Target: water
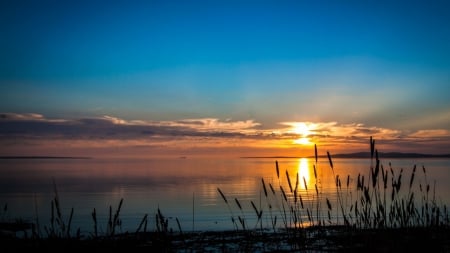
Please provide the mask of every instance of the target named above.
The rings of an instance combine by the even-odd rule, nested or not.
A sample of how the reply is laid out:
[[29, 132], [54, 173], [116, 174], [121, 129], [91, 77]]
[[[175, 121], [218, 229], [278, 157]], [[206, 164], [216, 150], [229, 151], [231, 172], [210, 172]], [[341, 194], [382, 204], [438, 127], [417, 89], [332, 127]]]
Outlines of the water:
[[[105, 231], [109, 213], [109, 205], [115, 211], [121, 198], [125, 199], [120, 214], [122, 222], [122, 231], [135, 231], [144, 215], [149, 214], [149, 229], [155, 229], [155, 215], [158, 208], [169, 220], [169, 227], [179, 230], [174, 219], [178, 218], [184, 231], [233, 229], [231, 215], [244, 217], [249, 227], [256, 225], [256, 215], [250, 201], [254, 202], [258, 209], [264, 209], [263, 226], [271, 228], [269, 212], [261, 181], [263, 177], [270, 196], [269, 182], [277, 193], [269, 199], [274, 215], [281, 213], [280, 201], [282, 197], [280, 189], [280, 185], [292, 199], [286, 175], [287, 170], [291, 180], [291, 186], [295, 189], [297, 172], [299, 176], [298, 191], [306, 205], [311, 205], [310, 201], [315, 201], [315, 185], [317, 181], [318, 190], [336, 205], [336, 189], [333, 173], [327, 159], [320, 159], [316, 170], [318, 181], [314, 177], [313, 159], [279, 159], [280, 178], [278, 179], [275, 167], [275, 159], [246, 159], [211, 160], [205, 159], [55, 159], [22, 159], [0, 160], [0, 205], [7, 205], [7, 212], [2, 209], [0, 219], [20, 218], [32, 221], [38, 218], [41, 226], [50, 224], [51, 203], [55, 195], [54, 185], [56, 185], [62, 209], [63, 218], [67, 220], [73, 206], [74, 212], [72, 228], [80, 228], [82, 233], [88, 234], [93, 231], [92, 210], [96, 208], [100, 232]], [[397, 177], [400, 168], [404, 168], [403, 179], [404, 188], [408, 187], [413, 166], [418, 165], [414, 184], [415, 190], [419, 191], [419, 184], [426, 185], [426, 179], [432, 189], [436, 181], [436, 199], [441, 203], [450, 204], [450, 159], [389, 159], [382, 162], [385, 168], [389, 168], [389, 160]], [[358, 173], [369, 177], [370, 159], [334, 159], [334, 173], [340, 177], [343, 192], [355, 190]], [[348, 204], [355, 200], [355, 195], [348, 195], [343, 201]], [[219, 194], [217, 188], [221, 189], [229, 203], [229, 207]], [[244, 211], [239, 210], [234, 198], [239, 200]], [[326, 209], [325, 199], [321, 199], [321, 208]], [[350, 175], [349, 186], [347, 191], [347, 175]], [[427, 173], [425, 178], [422, 169], [423, 164]]]

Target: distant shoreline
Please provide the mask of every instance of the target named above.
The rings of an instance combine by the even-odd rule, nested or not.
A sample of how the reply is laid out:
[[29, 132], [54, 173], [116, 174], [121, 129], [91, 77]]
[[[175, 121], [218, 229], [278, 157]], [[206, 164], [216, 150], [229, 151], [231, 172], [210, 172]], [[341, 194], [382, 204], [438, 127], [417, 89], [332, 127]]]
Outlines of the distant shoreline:
[[[386, 153], [378, 152], [379, 158], [450, 158], [450, 154], [432, 154], [410, 153], [388, 152]], [[239, 158], [248, 159], [290, 159], [311, 158], [315, 158], [315, 156], [308, 156], [304, 157], [294, 156], [243, 156]], [[338, 154], [331, 154], [332, 158], [369, 158], [372, 156], [369, 152], [356, 152], [358, 153]], [[327, 155], [319, 155], [318, 158], [327, 158]]]
[[84, 157], [60, 156], [0, 156], [0, 159], [6, 159], [4, 160], [13, 159], [91, 159], [91, 157]]

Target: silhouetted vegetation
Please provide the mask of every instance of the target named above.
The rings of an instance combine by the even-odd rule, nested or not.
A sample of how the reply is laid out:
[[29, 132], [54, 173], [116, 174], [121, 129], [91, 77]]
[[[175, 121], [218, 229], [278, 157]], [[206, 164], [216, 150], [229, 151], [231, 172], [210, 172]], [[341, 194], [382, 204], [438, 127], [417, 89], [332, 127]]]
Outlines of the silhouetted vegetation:
[[[176, 251], [212, 249], [212, 251], [281, 251], [300, 250], [361, 250], [372, 251], [417, 250], [450, 251], [450, 225], [447, 205], [438, 203], [434, 186], [428, 180], [425, 167], [418, 168], [414, 166], [410, 175], [405, 176], [402, 168], [397, 174], [390, 164], [386, 169], [380, 160], [374, 139], [370, 138], [370, 166], [367, 174], [340, 176], [334, 165], [332, 156], [328, 151], [326, 157], [334, 182], [336, 194], [333, 198], [321, 192], [318, 175], [319, 157], [316, 145], [313, 168], [315, 184], [313, 189], [309, 189], [305, 178], [300, 178], [298, 172], [293, 182], [287, 170], [283, 174], [277, 161], [275, 161], [275, 170], [278, 186], [261, 179], [261, 187], [265, 202], [258, 207], [253, 200], [248, 203], [254, 211], [254, 218], [246, 217], [243, 208], [244, 203], [235, 198], [233, 202], [221, 189], [217, 188], [218, 195], [229, 210], [233, 231], [184, 233], [178, 217], [172, 225], [159, 208], [155, 213], [155, 227], [148, 229], [148, 214], [145, 214], [134, 232], [117, 232], [121, 227], [120, 211], [124, 201], [122, 198], [114, 212], [112, 206], [109, 207], [109, 218], [104, 230], [99, 228], [96, 209], [92, 211], [93, 231], [86, 237], [80, 234], [80, 229], [72, 230], [73, 207], [67, 219], [63, 218], [57, 189], [54, 183], [55, 196], [51, 202], [51, 215], [50, 224], [44, 226], [42, 232], [39, 220], [28, 222], [18, 220], [0, 223], [0, 228], [3, 232], [1, 239], [6, 250], [29, 249], [61, 249], [69, 247], [76, 250], [88, 247], [94, 250], [98, 249], [125, 250], [147, 249], [161, 251]], [[285, 173], [288, 189], [284, 189], [281, 179]], [[2, 221], [6, 220], [7, 204], [2, 211]], [[417, 181], [418, 176], [424, 177], [423, 184]], [[269, 226], [265, 225], [263, 220], [268, 220]], [[304, 190], [300, 191], [301, 184]]]

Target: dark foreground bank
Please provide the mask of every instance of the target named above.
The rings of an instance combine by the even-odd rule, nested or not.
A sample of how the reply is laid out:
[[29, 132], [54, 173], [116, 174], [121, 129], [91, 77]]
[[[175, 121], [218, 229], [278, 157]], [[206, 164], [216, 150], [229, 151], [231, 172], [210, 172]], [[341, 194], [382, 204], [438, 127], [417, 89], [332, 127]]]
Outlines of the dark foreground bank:
[[156, 232], [142, 233], [130, 233], [117, 235], [113, 237], [83, 238], [64, 239], [60, 238], [33, 239], [29, 238], [21, 238], [3, 235], [0, 240], [2, 252], [18, 252], [22, 250], [29, 252], [37, 251], [54, 252], [81, 252], [85, 250], [91, 252], [101, 251], [106, 252], [219, 252], [291, 252], [295, 251], [324, 252], [352, 252], [450, 252], [450, 227], [426, 228], [392, 229], [366, 229], [362, 230], [345, 227], [332, 227], [328, 226], [320, 228], [310, 228], [301, 230], [273, 232], [265, 231], [232, 231], [212, 232], [180, 233], [160, 233]]

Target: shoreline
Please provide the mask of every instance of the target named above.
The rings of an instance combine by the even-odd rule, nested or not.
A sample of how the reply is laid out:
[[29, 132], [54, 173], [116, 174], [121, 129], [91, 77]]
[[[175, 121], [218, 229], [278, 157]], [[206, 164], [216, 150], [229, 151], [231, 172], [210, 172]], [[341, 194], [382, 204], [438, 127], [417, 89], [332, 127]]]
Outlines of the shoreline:
[[26, 159], [64, 159], [68, 160], [85, 159], [92, 159], [92, 157], [88, 157], [66, 156], [0, 156], [0, 160]]
[[68, 249], [72, 251], [97, 249], [122, 250], [153, 250], [167, 252], [203, 251], [212, 252], [234, 251], [245, 252], [270, 252], [313, 251], [317, 252], [340, 251], [359, 251], [363, 250], [368, 252], [391, 251], [405, 252], [410, 251], [425, 250], [433, 252], [448, 252], [450, 248], [450, 226], [436, 227], [394, 228], [379, 229], [358, 229], [345, 226], [321, 226], [299, 229], [274, 231], [266, 229], [258, 230], [237, 231], [233, 230], [217, 231], [179, 232], [164, 232], [160, 231], [117, 234], [113, 236], [107, 236], [80, 238], [75, 237], [63, 238], [23, 238], [0, 236], [3, 252], [13, 252], [21, 249], [58, 250]]

